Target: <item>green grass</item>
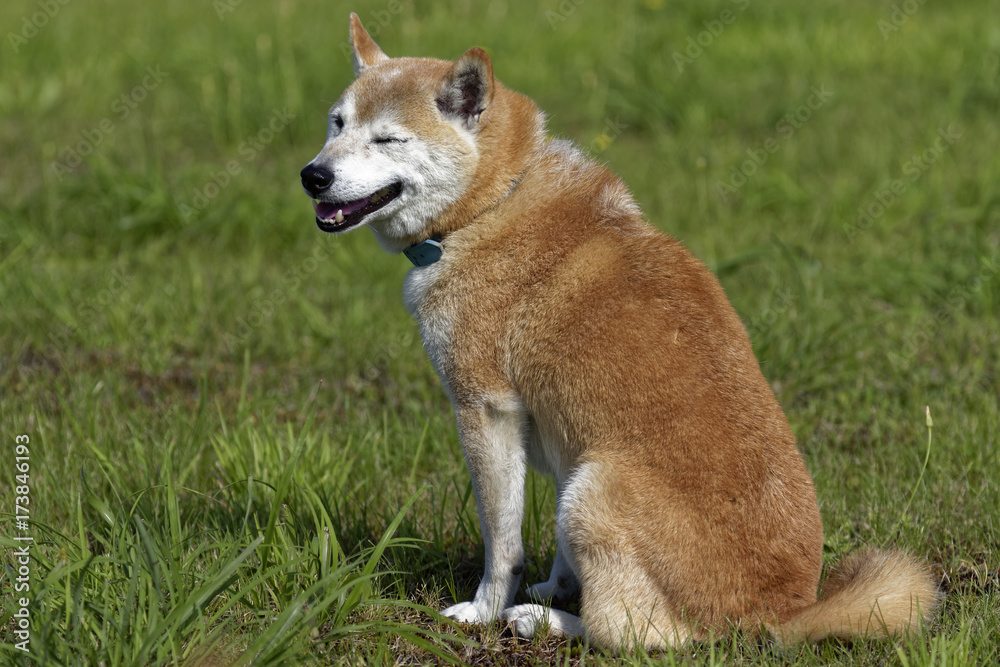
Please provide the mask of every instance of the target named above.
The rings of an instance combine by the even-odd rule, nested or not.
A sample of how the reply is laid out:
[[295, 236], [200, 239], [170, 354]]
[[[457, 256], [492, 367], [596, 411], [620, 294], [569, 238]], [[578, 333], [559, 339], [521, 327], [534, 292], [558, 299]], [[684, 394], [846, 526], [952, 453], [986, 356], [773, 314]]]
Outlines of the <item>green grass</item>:
[[[2, 597], [0, 663], [22, 665], [423, 663], [528, 664], [990, 664], [1000, 659], [1000, 374], [1000, 35], [992, 2], [925, 3], [891, 32], [895, 2], [601, 2], [300, 3], [132, 3], [100, 0], [86, 3], [3, 3], [0, 84], [0, 382]], [[332, 239], [317, 232], [297, 175], [324, 140], [326, 110], [352, 78], [344, 47], [350, 10], [360, 14], [388, 54], [455, 57], [472, 45], [487, 47], [502, 82], [533, 97], [549, 113], [551, 132], [577, 140], [624, 177], [653, 224], [678, 237], [717, 274], [747, 326], [763, 368], [785, 408], [815, 480], [824, 522], [826, 563], [864, 545], [895, 544], [933, 562], [947, 595], [938, 623], [923, 636], [900, 642], [825, 643], [789, 651], [739, 635], [661, 655], [616, 657], [550, 639], [518, 642], [495, 627], [458, 631], [428, 613], [475, 591], [482, 562], [478, 520], [449, 407], [399, 295], [407, 261], [384, 255], [367, 232]], [[30, 437], [31, 656], [16, 651], [15, 435]], [[528, 482], [526, 584], [545, 578], [554, 553], [552, 484], [533, 473]], [[925, 405], [935, 417], [927, 470]], [[701, 53], [685, 62], [689, 39], [702, 41]]]

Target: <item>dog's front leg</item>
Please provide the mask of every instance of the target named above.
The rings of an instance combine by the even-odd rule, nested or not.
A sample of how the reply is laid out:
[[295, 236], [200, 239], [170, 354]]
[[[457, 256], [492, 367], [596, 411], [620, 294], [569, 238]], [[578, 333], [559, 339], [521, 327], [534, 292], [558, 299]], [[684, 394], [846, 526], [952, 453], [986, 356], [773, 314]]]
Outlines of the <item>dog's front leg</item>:
[[485, 549], [485, 569], [482, 581], [472, 601], [459, 603], [444, 610], [443, 614], [460, 622], [473, 623], [486, 623], [496, 619], [500, 612], [511, 605], [520, 580], [524, 560], [521, 534], [524, 500], [524, 484], [526, 468], [525, 438], [526, 422], [524, 410], [506, 402], [503, 406], [491, 405], [456, 409], [460, 437], [476, 495], [481, 528]]

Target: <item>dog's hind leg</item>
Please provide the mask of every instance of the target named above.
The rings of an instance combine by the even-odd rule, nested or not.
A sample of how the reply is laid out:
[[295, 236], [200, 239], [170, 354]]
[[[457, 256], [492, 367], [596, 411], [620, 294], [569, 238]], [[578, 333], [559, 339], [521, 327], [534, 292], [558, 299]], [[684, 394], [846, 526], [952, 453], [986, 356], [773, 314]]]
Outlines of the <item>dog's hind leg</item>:
[[635, 516], [635, 501], [620, 474], [625, 475], [620, 465], [608, 466], [592, 461], [580, 466], [570, 478], [558, 517], [560, 528], [566, 539], [581, 586], [581, 614], [589, 641], [612, 650], [628, 650], [637, 646], [654, 649], [680, 645], [692, 636], [691, 628], [673, 609], [662, 587], [663, 582], [654, 580], [647, 563], [629, 537], [638, 528], [630, 525]]
[[[557, 549], [554, 562], [547, 581], [536, 584], [527, 589], [527, 596], [538, 603], [552, 600], [567, 600], [576, 596], [579, 592], [579, 580], [568, 557], [569, 549], [564, 531], [557, 524]], [[557, 485], [557, 515], [563, 501], [564, 482]]]
[[661, 650], [669, 646], [680, 646], [692, 636], [691, 629], [668, 608], [667, 602], [655, 585], [632, 558], [593, 553], [595, 557], [585, 556], [581, 558], [582, 580], [581, 612], [586, 626], [586, 637], [593, 643], [612, 650], [628, 651], [640, 646], [648, 650]]

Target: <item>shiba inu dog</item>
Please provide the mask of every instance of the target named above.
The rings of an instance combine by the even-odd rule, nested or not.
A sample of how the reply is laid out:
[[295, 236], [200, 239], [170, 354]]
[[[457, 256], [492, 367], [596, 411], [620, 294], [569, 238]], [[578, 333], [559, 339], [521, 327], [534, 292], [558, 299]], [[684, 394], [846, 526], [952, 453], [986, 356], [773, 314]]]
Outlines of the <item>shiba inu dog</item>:
[[[442, 614], [465, 623], [507, 621], [524, 637], [546, 628], [561, 635], [580, 635], [611, 648], [672, 646], [735, 626], [766, 631], [782, 642], [907, 632], [931, 617], [940, 594], [929, 570], [902, 552], [869, 550], [850, 555], [828, 575], [818, 599], [823, 539], [815, 489], [782, 411], [758, 366], [747, 333], [713, 274], [678, 243], [648, 224], [622, 181], [568, 142], [547, 139], [544, 116], [532, 101], [495, 81], [487, 53], [473, 47], [456, 61], [386, 57], [352, 13], [349, 28], [356, 78], [330, 110], [327, 143], [300, 174], [322, 231], [340, 233], [367, 226], [385, 250], [405, 253], [416, 264], [405, 279], [404, 302], [418, 323], [424, 346], [452, 402], [465, 458], [474, 485], [486, 554], [484, 576], [473, 599], [447, 608]], [[557, 551], [549, 579], [526, 589], [534, 603], [514, 605], [524, 561], [521, 533], [525, 473], [529, 463], [557, 480]], [[580, 617], [541, 604], [580, 594]]]

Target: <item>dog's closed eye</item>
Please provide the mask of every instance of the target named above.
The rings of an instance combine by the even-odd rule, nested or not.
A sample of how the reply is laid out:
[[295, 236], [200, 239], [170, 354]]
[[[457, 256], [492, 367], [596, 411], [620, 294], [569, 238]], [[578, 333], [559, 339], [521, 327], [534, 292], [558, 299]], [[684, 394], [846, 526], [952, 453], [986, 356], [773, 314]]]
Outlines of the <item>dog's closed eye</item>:
[[373, 143], [378, 144], [401, 143], [405, 143], [407, 140], [403, 138], [392, 136], [382, 136], [373, 138]]

